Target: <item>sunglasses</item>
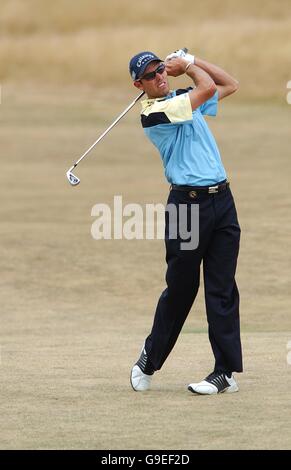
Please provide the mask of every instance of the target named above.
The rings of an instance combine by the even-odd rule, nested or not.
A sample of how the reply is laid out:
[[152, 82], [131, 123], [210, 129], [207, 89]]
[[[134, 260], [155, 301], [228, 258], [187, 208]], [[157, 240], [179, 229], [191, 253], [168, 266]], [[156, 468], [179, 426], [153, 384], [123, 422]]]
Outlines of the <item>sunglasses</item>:
[[162, 74], [165, 70], [166, 67], [164, 63], [161, 63], [154, 71], [147, 73], [141, 77], [138, 81], [144, 80], [149, 81], [155, 79], [157, 73]]

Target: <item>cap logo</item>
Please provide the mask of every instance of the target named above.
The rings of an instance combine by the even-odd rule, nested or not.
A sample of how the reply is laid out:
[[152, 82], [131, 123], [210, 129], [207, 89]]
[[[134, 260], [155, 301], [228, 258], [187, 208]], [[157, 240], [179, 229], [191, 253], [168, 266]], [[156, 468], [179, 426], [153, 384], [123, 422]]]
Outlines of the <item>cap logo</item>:
[[141, 56], [138, 61], [136, 65], [139, 68], [150, 59], [155, 58], [154, 55], [150, 54], [146, 54], [146, 55]]

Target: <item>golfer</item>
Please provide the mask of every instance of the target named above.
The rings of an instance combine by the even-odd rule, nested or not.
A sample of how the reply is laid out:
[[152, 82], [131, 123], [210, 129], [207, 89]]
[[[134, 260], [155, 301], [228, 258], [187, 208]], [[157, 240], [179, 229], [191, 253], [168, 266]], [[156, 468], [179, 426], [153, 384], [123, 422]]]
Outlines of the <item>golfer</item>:
[[[152, 329], [143, 346], [140, 357], [131, 370], [131, 386], [136, 391], [149, 390], [153, 374], [161, 368], [175, 344], [199, 289], [201, 265], [203, 261], [204, 287], [209, 339], [215, 359], [213, 371], [200, 382], [189, 384], [188, 391], [199, 394], [213, 394], [239, 391], [232, 372], [242, 372], [242, 357], [239, 320], [239, 294], [235, 279], [235, 274], [239, 249], [240, 230], [234, 201], [216, 142], [204, 119], [204, 115], [216, 116], [218, 101], [238, 90], [238, 82], [221, 68], [180, 50], [172, 54], [163, 62], [154, 53], [146, 51], [135, 55], [130, 62], [129, 67], [134, 86], [146, 93], [147, 99], [142, 101], [141, 123], [147, 136], [159, 151], [163, 162], [166, 177], [171, 186], [168, 203], [178, 207], [184, 203], [190, 214], [193, 203], [199, 207], [199, 242], [197, 248], [189, 250], [181, 248], [182, 239], [179, 235], [175, 238], [169, 235], [169, 215], [166, 211], [165, 239], [167, 268], [166, 277], [167, 288], [161, 294], [156, 309]], [[193, 80], [193, 87], [173, 91], [169, 89], [168, 76], [176, 77], [185, 74]]]

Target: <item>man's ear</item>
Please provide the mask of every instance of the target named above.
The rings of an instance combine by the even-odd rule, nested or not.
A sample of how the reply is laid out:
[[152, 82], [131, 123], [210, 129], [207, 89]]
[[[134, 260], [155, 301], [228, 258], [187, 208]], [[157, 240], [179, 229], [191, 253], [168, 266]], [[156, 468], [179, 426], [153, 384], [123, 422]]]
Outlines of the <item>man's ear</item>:
[[134, 80], [134, 86], [143, 91], [144, 91], [144, 89], [142, 83], [140, 81], [136, 80], [135, 82]]

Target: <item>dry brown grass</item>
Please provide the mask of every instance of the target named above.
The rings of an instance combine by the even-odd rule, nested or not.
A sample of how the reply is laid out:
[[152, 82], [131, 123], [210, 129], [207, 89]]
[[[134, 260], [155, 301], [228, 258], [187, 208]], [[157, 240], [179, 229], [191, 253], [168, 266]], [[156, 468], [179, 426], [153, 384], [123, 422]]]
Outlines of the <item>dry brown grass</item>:
[[152, 49], [164, 57], [169, 51], [185, 45], [198, 55], [223, 66], [237, 77], [241, 84], [241, 92], [239, 96], [243, 99], [256, 97], [268, 100], [282, 97], [291, 72], [291, 10], [289, 1], [251, 1], [241, 2], [209, 0], [204, 2], [161, 0], [157, 9], [156, 2], [151, 0], [136, 6], [132, 1], [123, 0], [71, 2], [64, 0], [50, 2], [31, 0], [24, 2], [16, 0], [1, 0], [0, 37], [0, 78], [1, 82], [14, 81], [37, 81], [62, 86], [73, 83], [97, 86], [111, 85], [129, 86], [128, 61], [131, 55], [142, 49]]
[[112, 204], [113, 194], [122, 194], [124, 202], [164, 202], [168, 193], [159, 156], [144, 136], [138, 121], [139, 106], [132, 110], [76, 171], [82, 183], [73, 190], [66, 181], [65, 172], [73, 162], [96, 138], [133, 95], [118, 96], [110, 101], [113, 90], [48, 90], [45, 95], [35, 88], [17, 89], [7, 86], [4, 90], [0, 116], [1, 183], [0, 192], [1, 284], [1, 366], [0, 441], [2, 449], [86, 448], [113, 449], [285, 449], [290, 448], [290, 418], [287, 410], [290, 405], [290, 367], [286, 362], [287, 342], [291, 340], [290, 302], [291, 223], [289, 215], [291, 200], [288, 181], [291, 169], [290, 150], [290, 106], [264, 104], [248, 106], [231, 100], [221, 104], [218, 118], [209, 120], [220, 147], [236, 199], [242, 231], [242, 239], [237, 278], [240, 289], [245, 373], [237, 376], [241, 388], [238, 394], [213, 397], [194, 397], [186, 389], [187, 382], [201, 378], [211, 370], [213, 360], [208, 341], [203, 295], [201, 291], [175, 348], [162, 370], [155, 376], [152, 391], [138, 395], [131, 390], [128, 375], [150, 326], [157, 299], [164, 286], [165, 263], [163, 242], [147, 240], [93, 240], [90, 235], [92, 206], [98, 202]]
[[162, 0], [157, 4], [156, 0], [148, 0], [137, 5], [130, 0], [84, 0], [80, 2], [68, 0], [7, 0], [1, 0], [0, 4], [1, 10], [0, 25], [1, 31], [11, 34], [25, 34], [34, 32], [53, 31], [64, 33], [105, 26], [114, 27], [120, 25], [131, 27], [135, 24], [146, 27], [154, 25], [168, 25], [172, 27], [176, 24], [180, 25], [186, 22], [191, 23], [196, 27], [198, 23], [207, 19], [218, 20], [243, 20], [252, 18], [256, 20], [268, 19], [281, 20], [291, 16], [289, 0], [281, 0], [277, 3], [272, 0], [246, 0], [242, 2], [234, 0], [206, 0], [202, 1], [184, 0], [180, 2], [176, 0]]
[[[290, 449], [290, 420], [287, 411], [290, 401], [286, 344], [291, 338], [290, 311], [290, 185], [290, 107], [285, 102], [287, 80], [291, 79], [289, 44], [291, 37], [289, 1], [213, 1], [195, 2], [160, 1], [158, 13], [152, 0], [134, 6], [132, 1], [73, 1], [0, 0], [0, 80], [5, 83], [0, 110], [0, 141], [2, 161], [1, 203], [1, 365], [0, 442], [3, 449], [85, 448], [116, 449], [142, 448], [171, 449]], [[185, 326], [176, 347], [160, 373], [156, 374], [152, 391], [144, 395], [132, 393], [128, 380], [129, 370], [150, 327], [157, 298], [164, 286], [164, 247], [162, 241], [93, 241], [90, 235], [91, 207], [98, 202], [112, 203], [113, 194], [122, 194], [125, 202], [164, 202], [168, 192], [158, 155], [145, 139], [138, 123], [138, 105], [126, 117], [78, 169], [82, 185], [72, 190], [65, 179], [65, 171], [136, 94], [128, 81], [127, 63], [129, 56], [141, 48], [154, 49], [162, 55], [184, 44], [201, 56], [219, 63], [240, 79], [241, 93], [221, 105], [219, 119], [211, 120], [235, 194], [242, 231], [242, 239], [237, 278], [241, 294], [241, 319], [246, 372], [238, 377], [241, 389], [235, 396], [193, 397], [184, 388], [188, 382], [203, 377], [212, 367], [202, 289]], [[240, 98], [265, 98], [265, 103], [239, 103]], [[284, 104], [270, 102], [273, 98], [284, 100]], [[105, 46], [112, 51], [113, 60], [107, 54]], [[121, 92], [116, 93], [116, 85], [123, 86]]]

